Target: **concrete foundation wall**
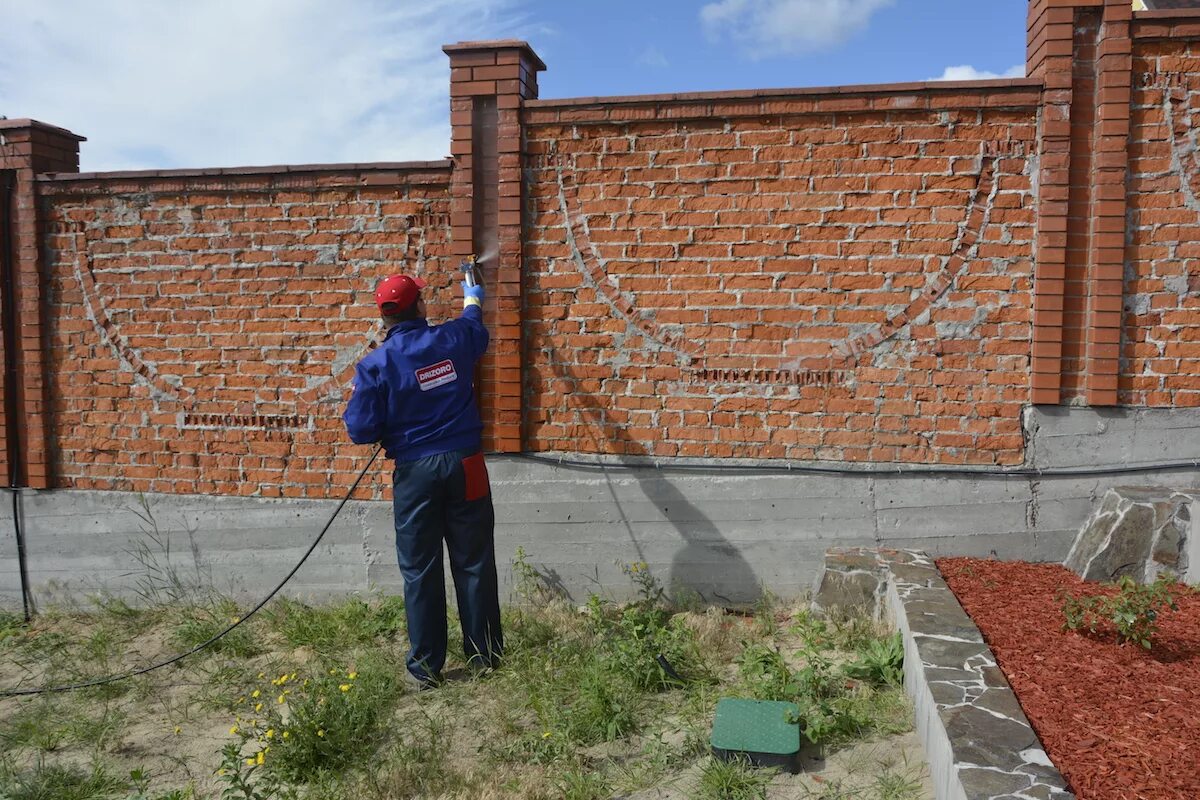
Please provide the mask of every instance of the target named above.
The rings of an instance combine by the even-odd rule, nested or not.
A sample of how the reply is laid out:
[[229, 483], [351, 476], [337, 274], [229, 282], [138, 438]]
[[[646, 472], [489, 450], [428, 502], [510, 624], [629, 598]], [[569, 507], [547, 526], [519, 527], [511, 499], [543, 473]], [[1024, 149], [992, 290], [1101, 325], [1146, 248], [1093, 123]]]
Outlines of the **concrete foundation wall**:
[[[529, 561], [578, 601], [594, 591], [621, 598], [632, 590], [620, 565], [643, 560], [665, 584], [691, 590], [716, 603], [752, 602], [763, 587], [785, 597], [811, 589], [827, 547], [881, 546], [924, 550], [933, 555], [970, 555], [1041, 561], [1061, 561], [1096, 498], [1113, 485], [1196, 485], [1200, 470], [1093, 477], [1052, 478], [960, 476], [757, 474], [725, 470], [687, 471], [605, 462], [582, 468], [496, 455], [489, 462], [497, 511], [497, 547], [503, 593], [512, 592], [511, 560], [521, 546]], [[201, 583], [246, 600], [263, 594], [287, 574], [336, 507], [336, 502], [55, 490], [21, 494], [31, 582], [41, 602], [62, 602], [106, 591], [134, 597], [153, 586], [163, 587], [172, 568], [184, 583]], [[1200, 410], [1118, 411], [1036, 407], [1025, 414], [1032, 466], [1044, 469], [1191, 459], [1200, 451]], [[347, 505], [320, 546], [286, 589], [293, 596], [316, 599], [369, 590], [399, 593], [401, 581], [395, 560], [390, 503], [358, 500]], [[19, 585], [11, 502], [0, 503], [0, 604], [19, 608]]]

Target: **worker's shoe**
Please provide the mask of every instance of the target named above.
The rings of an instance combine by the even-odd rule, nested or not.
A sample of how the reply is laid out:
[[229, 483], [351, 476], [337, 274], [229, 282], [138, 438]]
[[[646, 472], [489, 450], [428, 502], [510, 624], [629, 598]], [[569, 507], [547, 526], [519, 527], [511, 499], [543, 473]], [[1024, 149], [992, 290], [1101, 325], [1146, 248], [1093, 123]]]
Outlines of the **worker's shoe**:
[[482, 657], [474, 657], [469, 660], [467, 664], [468, 673], [472, 679], [482, 679], [494, 673], [499, 667], [499, 658], [486, 659]]
[[418, 676], [406, 671], [406, 684], [410, 691], [417, 692], [433, 690], [439, 687], [443, 682], [441, 676], [431, 677]]

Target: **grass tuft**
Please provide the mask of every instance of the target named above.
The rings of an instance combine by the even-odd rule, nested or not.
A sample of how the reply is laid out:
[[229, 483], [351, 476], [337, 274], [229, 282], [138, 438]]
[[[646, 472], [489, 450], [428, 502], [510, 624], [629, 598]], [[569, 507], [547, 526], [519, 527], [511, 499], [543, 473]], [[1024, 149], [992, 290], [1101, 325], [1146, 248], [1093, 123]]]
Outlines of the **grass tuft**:
[[[170, 640], [173, 645], [182, 649], [192, 649], [207, 641], [241, 617], [236, 603], [226, 598], [219, 598], [205, 605], [185, 607], [179, 609]], [[256, 638], [252, 628], [248, 623], [237, 627], [203, 651], [207, 654], [219, 653], [239, 658], [252, 658], [265, 651]]]
[[710, 758], [702, 769], [696, 800], [765, 800], [767, 788], [776, 770], [754, 768], [745, 760], [736, 758], [728, 761]]
[[52, 764], [48, 765], [40, 761], [34, 767], [21, 771], [14, 770], [11, 765], [0, 762], [0, 796], [8, 800], [107, 800], [118, 797], [128, 789], [127, 782], [114, 777], [100, 764], [94, 764], [90, 771], [79, 767]]
[[317, 652], [327, 654], [394, 638], [405, 630], [405, 614], [403, 597], [385, 597], [372, 605], [359, 598], [351, 598], [335, 605], [313, 607], [293, 600], [282, 599], [265, 612], [267, 621], [294, 647], [309, 647]]

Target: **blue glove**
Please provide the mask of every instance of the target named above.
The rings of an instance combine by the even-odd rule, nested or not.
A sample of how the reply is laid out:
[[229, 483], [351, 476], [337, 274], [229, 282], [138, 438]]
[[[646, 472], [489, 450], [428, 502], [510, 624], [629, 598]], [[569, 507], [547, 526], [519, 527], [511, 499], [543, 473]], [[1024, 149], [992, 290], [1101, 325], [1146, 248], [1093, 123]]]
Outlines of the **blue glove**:
[[464, 281], [462, 283], [464, 298], [464, 303], [468, 303], [474, 301], [481, 304], [485, 296], [484, 286], [481, 284], [471, 286]]

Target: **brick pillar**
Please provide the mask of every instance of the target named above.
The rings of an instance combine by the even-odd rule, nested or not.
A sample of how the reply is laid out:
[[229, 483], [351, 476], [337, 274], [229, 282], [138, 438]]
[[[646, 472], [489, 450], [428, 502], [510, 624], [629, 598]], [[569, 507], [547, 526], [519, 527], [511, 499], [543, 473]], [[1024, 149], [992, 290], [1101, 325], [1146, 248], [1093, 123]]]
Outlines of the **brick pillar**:
[[0, 430], [4, 438], [0, 450], [4, 454], [3, 483], [44, 489], [51, 488], [48, 365], [44, 357], [43, 288], [36, 174], [48, 172], [79, 172], [79, 143], [85, 139], [71, 132], [28, 119], [0, 121], [0, 190], [8, 193], [0, 207], [0, 213], [7, 211], [8, 219], [0, 219], [0, 246], [8, 250], [0, 280], [0, 313], [4, 314], [3, 361], [3, 423]]
[[522, 177], [523, 145], [521, 110], [525, 100], [537, 98], [537, 73], [546, 66], [526, 42], [514, 40], [457, 43], [443, 47], [451, 60], [451, 150], [455, 165], [451, 181], [452, 254], [459, 259], [474, 253], [484, 259], [480, 268], [488, 296], [483, 309], [491, 335], [491, 345], [479, 368], [480, 403], [484, 421], [485, 448], [494, 452], [518, 452], [523, 449], [522, 420], [522, 344], [521, 321], [523, 302], [522, 257], [523, 182]]
[[1103, 8], [1097, 44], [1094, 147], [1091, 178], [1093, 199], [1088, 260], [1085, 354], [1085, 396], [1089, 405], [1116, 405], [1122, 316], [1125, 250], [1127, 178], [1129, 160], [1130, 112], [1132, 77], [1131, 3], [1126, 0], [1106, 0]]
[[1040, 162], [1031, 382], [1031, 402], [1056, 404], [1081, 398], [1093, 405], [1115, 405], [1119, 357], [1125, 224], [1124, 220], [1131, 75], [1130, 3], [1126, 0], [1031, 0], [1028, 15], [1027, 74], [1045, 81], [1039, 133]]

